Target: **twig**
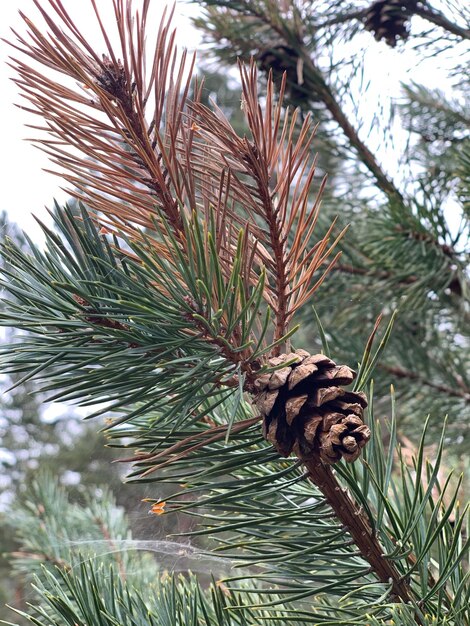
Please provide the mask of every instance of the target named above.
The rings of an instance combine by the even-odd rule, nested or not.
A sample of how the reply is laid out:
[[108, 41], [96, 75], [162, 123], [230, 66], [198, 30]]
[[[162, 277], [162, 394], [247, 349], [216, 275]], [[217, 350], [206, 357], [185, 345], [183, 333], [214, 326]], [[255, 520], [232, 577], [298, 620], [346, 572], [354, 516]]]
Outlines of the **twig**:
[[423, 385], [431, 388], [451, 396], [458, 397], [464, 399], [466, 403], [470, 403], [470, 390], [460, 384], [461, 389], [454, 388], [449, 386], [433, 382], [422, 378], [415, 372], [407, 370], [397, 366], [392, 366], [378, 363], [378, 367], [399, 378], [411, 380], [418, 380]]
[[[391, 180], [387, 176], [378, 162], [376, 157], [360, 138], [355, 128], [350, 122], [330, 88], [322, 78], [321, 85], [318, 90], [323, 101], [333, 118], [341, 128], [348, 139], [357, 152], [361, 160], [373, 175], [376, 179], [377, 185], [390, 199], [404, 203], [404, 199], [401, 193]], [[319, 78], [319, 72], [313, 62], [305, 47], [302, 44], [302, 57], [304, 60], [304, 71], [306, 76], [308, 69], [315, 77]]]
[[425, 2], [421, 3], [418, 3], [414, 11], [414, 13], [425, 19], [458, 36], [464, 39], [470, 39], [470, 30], [461, 27], [447, 19], [443, 14], [436, 10]]
[[[367, 276], [381, 280], [387, 280], [396, 278], [391, 272], [383, 270], [378, 270], [361, 267], [357, 267], [350, 264], [338, 263], [331, 270], [352, 275]], [[462, 296], [462, 287], [458, 278], [454, 276], [447, 286], [451, 293], [457, 296]], [[414, 284], [420, 280], [418, 276], [412, 275], [398, 279], [397, 283], [405, 286]]]
[[[452, 22], [440, 12], [435, 9], [424, 1], [417, 4], [413, 11], [414, 14], [419, 16], [464, 39], [470, 39], [470, 30], [462, 27]], [[315, 25], [316, 30], [355, 20], [362, 21], [370, 8], [367, 9], [340, 14]]]
[[64, 560], [47, 554], [42, 552], [35, 552], [35, 553], [23, 551], [17, 551], [9, 553], [12, 558], [25, 559], [29, 559], [37, 561], [44, 561], [52, 564], [60, 569], [63, 569], [67, 571], [71, 571], [72, 567], [69, 563]]
[[[202, 432], [192, 435], [177, 443], [165, 450], [156, 454], [143, 455], [133, 459], [120, 459], [120, 462], [131, 461], [136, 461], [135, 465], [146, 464], [150, 461], [155, 461], [173, 454], [169, 459], [151, 467], [141, 474], [142, 478], [177, 461], [187, 457], [191, 453], [210, 444], [225, 438], [227, 432], [230, 428], [230, 432], [235, 434], [243, 431], [261, 420], [259, 415], [255, 417], [243, 420], [232, 425], [224, 425], [212, 428]], [[195, 441], [198, 438], [203, 440], [185, 449], [177, 454], [174, 454], [187, 444]], [[209, 436], [212, 432], [212, 436], [208, 437]]]
[[[285, 241], [283, 237], [282, 229], [278, 219], [278, 212], [274, 208], [269, 188], [269, 178], [266, 164], [263, 159], [259, 157], [255, 144], [250, 144], [247, 153], [247, 162], [252, 169], [258, 192], [264, 207], [266, 219], [269, 226], [269, 236], [274, 258], [275, 290], [278, 297], [276, 307], [276, 324], [273, 339], [274, 343], [282, 338], [286, 331], [287, 323], [287, 291], [288, 287], [287, 270], [285, 259]], [[279, 355], [282, 345], [277, 345], [273, 352], [273, 356]]]
[[[319, 460], [305, 460], [304, 464], [308, 472], [308, 479], [317, 486], [339, 519], [348, 530], [355, 543], [359, 549], [363, 558], [370, 564], [372, 570], [383, 583], [392, 585], [392, 591], [396, 599], [411, 605], [411, 593], [408, 585], [392, 562], [386, 559], [383, 554], [383, 549], [380, 545], [369, 524], [366, 515], [357, 505], [346, 490], [342, 488], [336, 479], [330, 467], [324, 464]], [[419, 616], [415, 614], [415, 620], [417, 624], [422, 624]]]
[[326, 20], [315, 25], [316, 29], [328, 28], [328, 27], [347, 22], [353, 20], [362, 20], [367, 13], [369, 9], [367, 9], [349, 12], [350, 13], [343, 13]]

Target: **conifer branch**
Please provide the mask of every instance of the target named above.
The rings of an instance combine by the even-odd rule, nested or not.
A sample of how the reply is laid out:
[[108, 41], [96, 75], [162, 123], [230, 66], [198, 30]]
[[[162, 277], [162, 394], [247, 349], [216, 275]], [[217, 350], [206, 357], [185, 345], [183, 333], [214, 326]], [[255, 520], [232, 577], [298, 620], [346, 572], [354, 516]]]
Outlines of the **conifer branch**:
[[[149, 0], [143, 1], [143, 13], [132, 21], [131, 0], [113, 0], [121, 50], [113, 50], [93, 0], [107, 53], [99, 57], [72, 23], [60, 0], [47, 0], [55, 13], [54, 19], [34, 0], [53, 35], [47, 37], [26, 17], [30, 42], [20, 37], [18, 49], [87, 86], [92, 100], [49, 79], [22, 61], [15, 61], [21, 88], [36, 113], [45, 119], [45, 131], [54, 137], [39, 141], [56, 162], [67, 169], [66, 179], [77, 186], [76, 197], [85, 199], [95, 212], [92, 218], [83, 207], [79, 221], [67, 208], [55, 218], [61, 235], [45, 229], [48, 247], [44, 254], [33, 245], [29, 256], [8, 245], [11, 302], [2, 319], [32, 333], [18, 351], [1, 349], [10, 371], [42, 377], [57, 398], [82, 399], [85, 405], [112, 401], [105, 409], [121, 413], [109, 428], [136, 444], [134, 476], [179, 483], [187, 475], [194, 481], [193, 492], [208, 485], [216, 493], [207, 502], [235, 507], [235, 499], [258, 486], [276, 492], [270, 478], [288, 477], [280, 495], [292, 485], [303, 488], [285, 519], [328, 503], [340, 525], [332, 538], [319, 518], [318, 525], [325, 534], [312, 549], [298, 546], [297, 528], [289, 526], [282, 541], [297, 553], [326, 555], [332, 541], [338, 556], [354, 559], [345, 579], [375, 584], [383, 601], [416, 606], [417, 590], [411, 574], [428, 556], [434, 539], [446, 523], [438, 518], [442, 497], [432, 502], [432, 479], [427, 492], [405, 493], [403, 509], [388, 504], [387, 498], [398, 491], [392, 483], [393, 453], [384, 461], [381, 439], [363, 419], [368, 402], [363, 389], [391, 333], [391, 323], [374, 354], [373, 344], [378, 322], [367, 344], [354, 391], [343, 389], [355, 379], [355, 372], [325, 355], [288, 349], [293, 316], [322, 283], [340, 256], [332, 254], [343, 233], [333, 239], [334, 222], [312, 245], [324, 182], [312, 206], [309, 199], [317, 162], [309, 157], [315, 130], [307, 116], [297, 134], [296, 113], [282, 112], [286, 75], [277, 102], [270, 74], [264, 111], [259, 104], [256, 64], [241, 67], [243, 109], [251, 134], [241, 138], [220, 110], [200, 104], [200, 85], [189, 103], [190, 80], [183, 80], [184, 60], [172, 80], [176, 52], [167, 21], [159, 29], [150, 78], [145, 80], [144, 46]], [[298, 48], [307, 85], [313, 86], [387, 196], [402, 206], [403, 198], [353, 128], [300, 38]], [[345, 591], [327, 572], [314, 577], [295, 563], [297, 579], [317, 578], [298, 598], [332, 587]], [[406, 550], [428, 503], [431, 509], [428, 535], [416, 542], [416, 554]], [[370, 441], [373, 450], [362, 467], [363, 477], [339, 463], [336, 476], [329, 466], [340, 461], [355, 462]], [[247, 528], [259, 513], [255, 496], [250, 493], [249, 520], [230, 519], [225, 529]], [[214, 476], [242, 473], [247, 470], [242, 486], [214, 481]], [[325, 497], [311, 506], [306, 477]], [[113, 246], [97, 225], [103, 216], [115, 236]], [[456, 572], [461, 556], [458, 552], [442, 576]], [[412, 229], [402, 233], [424, 243], [430, 238]], [[93, 519], [109, 542], [112, 538], [100, 516]], [[381, 544], [389, 545], [401, 534], [396, 552], [390, 555]], [[454, 250], [438, 243], [439, 252], [453, 260]], [[373, 528], [373, 507], [385, 527]], [[341, 544], [343, 528], [352, 536], [346, 548]], [[272, 22], [272, 29], [289, 36], [282, 23]], [[294, 453], [298, 460], [281, 464], [278, 459]], [[198, 474], [188, 465], [195, 458], [203, 470]], [[344, 490], [337, 476], [345, 480], [355, 496]], [[81, 156], [75, 159], [68, 149], [80, 148]], [[369, 507], [368, 492], [374, 491], [374, 506]], [[262, 523], [269, 533], [269, 510]], [[154, 106], [149, 117], [145, 108], [151, 99]], [[259, 527], [254, 529], [253, 543], [259, 540]], [[418, 609], [412, 619], [423, 624]], [[302, 463], [308, 474], [297, 472]], [[165, 467], [163, 479], [155, 473]]]
[[67, 571], [71, 569], [71, 565], [63, 559], [57, 558], [51, 554], [43, 552], [29, 552], [20, 550], [9, 553], [11, 557], [17, 559], [36, 561], [40, 563], [49, 563], [59, 569]]
[[[321, 284], [338, 259], [338, 253], [331, 261], [332, 252], [343, 235], [345, 229], [331, 242], [334, 222], [322, 238], [309, 249], [309, 244], [317, 223], [321, 198], [326, 179], [322, 182], [313, 206], [309, 208], [309, 196], [314, 179], [316, 161], [309, 155], [315, 131], [308, 117], [304, 120], [296, 140], [294, 131], [297, 119], [296, 111], [290, 118], [288, 111], [283, 114], [282, 108], [284, 89], [282, 84], [279, 99], [275, 101], [272, 77], [268, 79], [265, 112], [260, 109], [258, 97], [257, 65], [252, 61], [249, 67], [240, 66], [243, 97], [243, 109], [251, 134], [250, 138], [240, 139], [220, 109], [213, 111], [197, 103], [190, 105], [197, 117], [198, 134], [206, 141], [206, 149], [212, 153], [211, 164], [213, 175], [224, 181], [223, 195], [232, 201], [227, 206], [227, 218], [241, 226], [248, 222], [257, 243], [252, 259], [266, 267], [267, 278], [265, 294], [267, 302], [275, 314], [274, 347], [273, 354], [282, 352], [282, 338], [287, 332], [293, 315]], [[221, 190], [213, 188], [211, 197], [206, 185], [205, 191], [215, 205]], [[204, 163], [196, 164], [195, 171], [202, 174]], [[313, 281], [316, 271], [320, 275]], [[327, 268], [321, 272], [322, 264]]]
[[[308, 50], [302, 42], [297, 41], [299, 56], [303, 61], [303, 65], [306, 83], [308, 85], [307, 79], [310, 75], [310, 84], [314, 85], [315, 91], [323, 102], [333, 118], [348, 139], [351, 145], [356, 151], [360, 159], [375, 178], [378, 188], [382, 190], [390, 200], [403, 204], [404, 200], [402, 194], [386, 174], [379, 163], [377, 158], [362, 140], [357, 131], [342, 108], [340, 103], [314, 63]], [[312, 90], [312, 97], [314, 93]]]
[[[187, 202], [185, 178], [192, 175], [178, 166], [173, 146], [182, 130], [182, 114], [189, 92], [194, 60], [187, 63], [186, 52], [182, 56], [176, 79], [169, 83], [171, 70], [176, 64], [175, 34], [170, 29], [171, 14], [161, 24], [156, 36], [154, 56], [150, 73], [147, 77], [142, 54], [147, 23], [149, 0], [144, 1], [141, 14], [132, 23], [123, 0], [114, 1], [114, 11], [121, 50], [113, 51], [96, 4], [92, 3], [102, 34], [106, 52], [99, 56], [75, 26], [60, 0], [51, 0], [49, 4], [53, 12], [50, 16], [38, 0], [33, 1], [50, 28], [53, 44], [28, 17], [21, 13], [31, 37], [30, 41], [15, 32], [17, 42], [13, 47], [37, 62], [75, 80], [78, 88], [65, 86], [22, 60], [12, 60], [20, 79], [15, 79], [30, 107], [30, 111], [43, 117], [44, 125], [38, 128], [54, 137], [36, 140], [52, 161], [67, 171], [57, 173], [72, 185], [70, 193], [102, 214], [102, 221], [136, 236], [139, 226], [154, 230], [154, 221], [158, 219], [158, 209], [162, 210], [177, 237], [181, 237], [182, 223], [180, 212]], [[190, 141], [193, 133], [189, 124], [184, 136]], [[77, 149], [82, 156], [70, 151], [70, 147]], [[189, 72], [189, 79], [183, 80], [185, 70]], [[193, 98], [197, 99], [199, 91], [196, 87]]]
[[[463, 39], [470, 39], [470, 30], [463, 27], [448, 19], [445, 15], [434, 8], [425, 0], [421, 0], [416, 3], [413, 3], [412, 14], [418, 15], [424, 19]], [[335, 15], [316, 24], [317, 29], [329, 28], [338, 24], [346, 23], [355, 20], [363, 22], [370, 8], [367, 8], [362, 10], [346, 12]]]
[[141, 455], [120, 460], [120, 462], [132, 462], [137, 467], [141, 464], [147, 465], [152, 462], [151, 467], [142, 472], [141, 476], [145, 477], [170, 465], [188, 457], [191, 454], [211, 444], [226, 438], [228, 432], [232, 436], [244, 431], [261, 420], [259, 416], [239, 421], [232, 425], [215, 426], [206, 430], [192, 435], [171, 446], [162, 452], [152, 453]]
[[379, 364], [379, 368], [389, 373], [398, 378], [406, 379], [412, 381], [417, 381], [422, 385], [433, 389], [446, 395], [463, 399], [466, 404], [470, 404], [470, 390], [464, 385], [462, 380], [455, 380], [455, 387], [434, 382], [420, 375], [416, 372], [411, 371], [398, 366], [388, 365], [384, 363]]
[[[392, 592], [396, 599], [409, 604], [412, 594], [406, 582], [392, 563], [384, 556], [383, 551], [368, 521], [365, 513], [352, 499], [347, 490], [340, 486], [331, 469], [319, 460], [305, 460], [304, 463], [308, 473], [308, 477], [319, 489], [326, 499], [328, 503], [350, 534], [365, 560], [370, 564], [372, 570], [381, 582], [392, 585]], [[418, 616], [415, 621], [420, 624]]]
[[462, 27], [449, 20], [445, 15], [434, 8], [425, 0], [423, 2], [418, 2], [413, 12], [428, 21], [459, 37], [463, 39], [470, 39], [470, 30]]
[[342, 24], [353, 20], [357, 20], [362, 21], [366, 15], [369, 9], [362, 9], [364, 10], [352, 11], [338, 14], [319, 22], [316, 26], [317, 29], [329, 28], [338, 24]]
[[[251, 145], [247, 143], [244, 158], [246, 162], [247, 169], [252, 172], [269, 232], [269, 241], [273, 256], [273, 261], [272, 265], [275, 283], [273, 291], [276, 295], [277, 301], [275, 306], [276, 316], [276, 326], [274, 332], [273, 341], [278, 342], [287, 331], [288, 319], [288, 303], [287, 298], [288, 282], [286, 258], [286, 239], [282, 230], [282, 221], [284, 217], [281, 212], [281, 207], [275, 208], [270, 187], [272, 183], [272, 159], [266, 159], [266, 155], [260, 154], [261, 139], [264, 134], [262, 125], [258, 126], [259, 122], [253, 114], [258, 106], [258, 98], [248, 103], [247, 98], [256, 94], [257, 73], [253, 64], [250, 73], [242, 70], [242, 83], [245, 102], [249, 116], [254, 141]], [[269, 80], [268, 93], [268, 107], [272, 107], [273, 89], [273, 83]], [[279, 97], [282, 103], [285, 82], [280, 91]], [[278, 344], [274, 354], [279, 354], [282, 346]], [[280, 120], [274, 120], [275, 127], [279, 125]]]
[[[338, 263], [331, 269], [334, 271], [352, 275], [365, 276], [365, 277], [369, 276], [381, 280], [396, 280], [392, 272], [384, 270], [378, 270], [367, 267], [355, 266], [343, 263]], [[455, 275], [448, 284], [448, 288], [453, 295], [462, 296], [462, 287], [458, 278]], [[398, 284], [405, 286], [405, 287], [416, 283], [420, 280], [418, 276], [412, 276], [402, 277], [397, 280]]]

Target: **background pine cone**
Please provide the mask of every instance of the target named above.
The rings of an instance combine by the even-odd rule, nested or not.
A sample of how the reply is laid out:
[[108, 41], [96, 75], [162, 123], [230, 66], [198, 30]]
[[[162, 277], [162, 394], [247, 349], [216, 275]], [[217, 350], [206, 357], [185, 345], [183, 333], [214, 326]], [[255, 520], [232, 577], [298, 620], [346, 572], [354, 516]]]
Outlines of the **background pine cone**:
[[315, 91], [312, 85], [306, 85], [304, 81], [303, 72], [303, 63], [296, 49], [285, 45], [274, 45], [259, 52], [257, 56], [258, 67], [267, 75], [272, 71], [272, 78], [279, 92], [284, 72], [287, 74], [286, 93], [287, 98], [290, 104], [301, 107], [307, 103], [310, 97], [313, 97]]
[[273, 358], [268, 362], [272, 368], [287, 363], [272, 373], [263, 374], [256, 380], [254, 402], [263, 417], [263, 435], [285, 457], [293, 451], [302, 460], [319, 456], [324, 463], [334, 463], [343, 458], [347, 461], [354, 461], [360, 455], [360, 451], [370, 438], [370, 431], [363, 421], [363, 412], [368, 403], [364, 394], [344, 390], [341, 386], [350, 384], [355, 377], [355, 372], [345, 365], [336, 365], [334, 361], [321, 354], [311, 355], [302, 349]]
[[371, 5], [365, 15], [364, 22], [364, 27], [374, 34], [375, 39], [378, 41], [384, 39], [389, 46], [394, 47], [399, 39], [406, 40], [409, 35], [409, 20], [415, 10], [417, 2], [416, 0], [378, 0]]

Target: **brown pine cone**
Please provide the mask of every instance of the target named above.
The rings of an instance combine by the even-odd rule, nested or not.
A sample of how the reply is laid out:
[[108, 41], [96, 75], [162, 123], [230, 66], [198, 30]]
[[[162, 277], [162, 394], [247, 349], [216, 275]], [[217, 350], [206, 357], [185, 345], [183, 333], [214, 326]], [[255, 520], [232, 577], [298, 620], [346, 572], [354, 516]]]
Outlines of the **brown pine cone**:
[[276, 44], [261, 51], [256, 57], [260, 70], [267, 74], [272, 70], [272, 76], [274, 83], [279, 91], [281, 85], [284, 71], [287, 75], [286, 92], [286, 96], [290, 104], [296, 106], [300, 106], [309, 100], [314, 95], [314, 90], [312, 85], [304, 85], [303, 69], [303, 63], [298, 51], [294, 48], [288, 46]]
[[312, 355], [302, 350], [272, 358], [269, 362], [270, 368], [289, 363], [271, 373], [262, 374], [255, 382], [254, 404], [263, 416], [263, 434], [283, 456], [289, 456], [293, 450], [303, 460], [318, 456], [326, 463], [334, 463], [343, 458], [347, 461], [353, 461], [358, 458], [361, 450], [370, 438], [370, 431], [362, 419], [367, 402], [364, 394], [344, 390], [341, 386], [350, 384], [355, 379], [355, 372], [345, 365], [337, 365], [329, 358], [321, 354]]
[[373, 33], [376, 40], [379, 41], [383, 39], [389, 46], [394, 47], [399, 39], [406, 40], [409, 35], [409, 21], [416, 7], [417, 0], [376, 0], [369, 8], [365, 14], [364, 19], [364, 25], [365, 29]]

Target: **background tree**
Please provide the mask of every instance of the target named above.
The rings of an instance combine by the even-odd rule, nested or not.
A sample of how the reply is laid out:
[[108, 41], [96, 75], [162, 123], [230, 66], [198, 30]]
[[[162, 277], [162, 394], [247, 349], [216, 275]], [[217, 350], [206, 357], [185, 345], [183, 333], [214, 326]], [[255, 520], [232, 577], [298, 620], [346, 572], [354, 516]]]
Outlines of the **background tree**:
[[[278, 98], [269, 79], [261, 107], [255, 62], [240, 68], [243, 110], [249, 132], [240, 136], [220, 110], [201, 104], [201, 84], [185, 78], [185, 54], [178, 66], [170, 24], [162, 21], [149, 64], [144, 57], [148, 3], [132, 18], [130, 3], [116, 1], [117, 47], [99, 18], [105, 53], [94, 51], [57, 0], [48, 1], [48, 11], [38, 2], [48, 33], [27, 17], [28, 36], [17, 36], [19, 84], [33, 111], [41, 116], [46, 134], [41, 140], [82, 204], [79, 216], [67, 207], [55, 214], [57, 233], [43, 226], [47, 241], [44, 251], [32, 243], [28, 253], [9, 241], [3, 251], [14, 272], [8, 273], [4, 323], [27, 331], [20, 351], [7, 346], [2, 353], [6, 371], [39, 381], [43, 392], [115, 414], [107, 429], [118, 445], [134, 450], [132, 479], [172, 485], [175, 492], [163, 499], [158, 491], [150, 502], [156, 516], [187, 510], [201, 522], [191, 535], [213, 535], [213, 548], [244, 568], [228, 575], [220, 589], [198, 589], [193, 581], [167, 582], [149, 599], [145, 580], [125, 581], [126, 570], [103, 569], [97, 560], [78, 569], [54, 558], [57, 573], [44, 570], [39, 579], [39, 599], [26, 617], [34, 623], [169, 623], [188, 623], [188, 615], [174, 609], [187, 597], [192, 622], [239, 624], [282, 620], [286, 623], [464, 624], [468, 616], [468, 577], [464, 572], [466, 511], [457, 503], [461, 479], [441, 478], [444, 435], [439, 439], [433, 464], [424, 460], [427, 425], [411, 464], [396, 444], [397, 420], [392, 397], [390, 426], [376, 421], [370, 377], [391, 334], [392, 324], [372, 327], [357, 372], [332, 360], [328, 334], [318, 322], [323, 352], [309, 352], [296, 323], [324, 283], [332, 279], [344, 230], [334, 235], [335, 223], [319, 223], [320, 196], [325, 184], [316, 180], [311, 154], [313, 123], [283, 109], [283, 95], [296, 96], [283, 77]], [[57, 523], [58, 510], [44, 517], [45, 502], [31, 506], [47, 536]], [[26, 567], [38, 556], [47, 563], [50, 554], [23, 538]], [[405, 210], [405, 200], [382, 179], [383, 192], [389, 194], [390, 211]], [[59, 82], [43, 72], [42, 65], [74, 80]], [[38, 498], [48, 503], [56, 499], [40, 493]]]
[[[11, 524], [10, 506], [16, 506], [23, 494], [30, 492], [33, 480], [38, 474], [47, 469], [61, 482], [69, 485], [69, 496], [82, 501], [84, 493], [91, 494], [90, 487], [95, 484], [97, 475], [106, 484], [117, 491], [122, 475], [117, 466], [110, 464], [117, 455], [109, 448], [105, 448], [105, 439], [98, 431], [97, 424], [84, 423], [73, 407], [55, 405], [52, 412], [43, 406], [44, 397], [34, 393], [36, 385], [30, 381], [21, 382], [21, 376], [13, 374], [3, 377], [2, 384], [0, 427], [0, 469], [1, 473], [0, 496], [0, 598], [0, 619], [6, 619], [8, 614], [4, 608], [4, 603], [14, 598], [17, 606], [22, 606], [24, 587], [20, 579], [11, 575], [11, 564], [7, 558], [7, 554], [16, 550], [17, 544]], [[27, 250], [27, 240], [19, 230], [3, 213], [0, 218], [2, 232], [5, 238], [15, 242], [20, 249]], [[22, 335], [7, 327], [4, 331], [4, 343], [12, 343], [17, 351], [21, 347]], [[3, 256], [0, 260], [4, 273], [12, 270]], [[119, 491], [122, 504], [129, 494]]]

